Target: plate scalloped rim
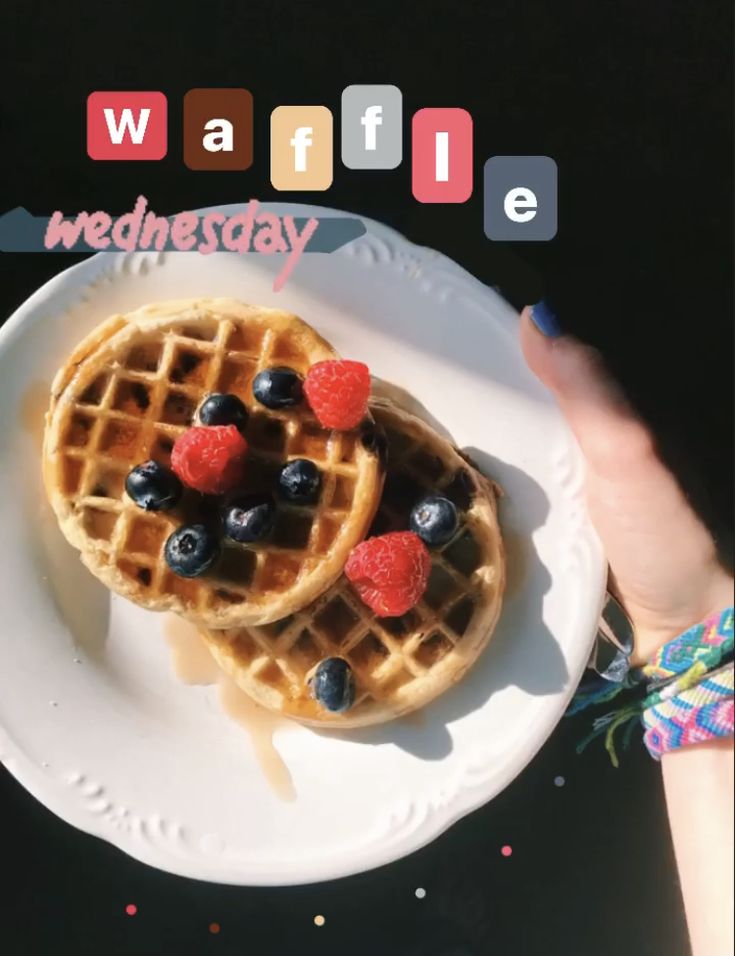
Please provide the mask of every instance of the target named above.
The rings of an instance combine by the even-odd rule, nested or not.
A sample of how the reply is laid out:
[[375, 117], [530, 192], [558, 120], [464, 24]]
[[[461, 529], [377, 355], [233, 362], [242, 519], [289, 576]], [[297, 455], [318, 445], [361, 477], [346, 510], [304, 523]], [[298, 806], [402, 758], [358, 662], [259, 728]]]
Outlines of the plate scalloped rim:
[[[189, 877], [235, 884], [283, 885], [336, 878], [378, 866], [412, 852], [439, 835], [460, 818], [488, 801], [529, 763], [562, 714], [586, 664], [604, 589], [606, 568], [598, 540], [581, 505], [583, 469], [578, 451], [572, 439], [553, 457], [554, 479], [572, 505], [567, 532], [566, 568], [584, 569], [588, 587], [573, 618], [578, 635], [573, 653], [565, 648], [568, 678], [563, 689], [548, 697], [544, 726], [528, 736], [525, 746], [506, 759], [502, 780], [491, 773], [498, 746], [477, 741], [466, 749], [463, 769], [447, 778], [438, 773], [435, 785], [421, 796], [397, 801], [375, 825], [364, 829], [362, 838], [349, 851], [316, 858], [269, 858], [231, 847], [214, 833], [198, 833], [184, 822], [156, 814], [138, 813], [123, 805], [92, 773], [65, 771], [56, 775], [33, 758], [0, 722], [0, 759], [29, 792], [64, 820], [87, 832], [107, 840], [132, 856], [158, 868]], [[501, 298], [439, 252], [414, 245], [393, 230], [363, 217], [368, 233], [330, 256], [334, 261], [341, 255], [367, 269], [396, 271], [444, 306], [449, 304], [486, 313], [491, 306], [498, 318], [497, 330], [512, 348], [515, 313]], [[18, 309], [0, 331], [0, 355], [23, 331], [25, 320], [40, 306], [55, 301], [68, 308], [94, 294], [100, 283], [114, 282], [164, 267], [170, 254], [152, 253], [103, 253], [83, 261], [51, 279]], [[347, 215], [338, 211], [304, 205], [269, 203], [262, 206], [278, 213]], [[232, 212], [245, 208], [238, 204], [214, 207]], [[298, 286], [300, 263], [289, 281]]]

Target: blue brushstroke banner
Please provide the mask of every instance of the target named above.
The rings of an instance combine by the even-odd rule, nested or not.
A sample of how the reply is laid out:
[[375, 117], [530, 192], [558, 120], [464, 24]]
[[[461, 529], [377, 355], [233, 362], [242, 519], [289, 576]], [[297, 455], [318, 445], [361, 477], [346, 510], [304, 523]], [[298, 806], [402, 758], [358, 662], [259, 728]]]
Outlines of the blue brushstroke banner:
[[[86, 240], [84, 227], [88, 225], [89, 218], [104, 214], [79, 214], [89, 217], [81, 223], [72, 245], [67, 247], [61, 240], [49, 248], [45, 242], [52, 216], [32, 216], [25, 208], [18, 207], [0, 216], [0, 252], [18, 252], [91, 253], [101, 251], [99, 243], [91, 244]], [[316, 219], [317, 225], [302, 252], [330, 253], [364, 235], [367, 229], [359, 218], [343, 217], [325, 217]], [[183, 216], [197, 218], [193, 229], [186, 231], [186, 237], [192, 239], [192, 251], [201, 251], [201, 246], [212, 245], [213, 239], [206, 234], [205, 216], [197, 216], [193, 213], [184, 213], [177, 216], [155, 218], [169, 222], [169, 230], [162, 244], [157, 241], [142, 246], [139, 238], [132, 246], [119, 246], [111, 242], [105, 251], [161, 250], [166, 251], [183, 251], [173, 238], [174, 223]], [[274, 231], [279, 228], [274, 222], [257, 223], [262, 214], [255, 214], [252, 241], [250, 249], [228, 248], [222, 242], [222, 224], [213, 223], [212, 228], [219, 226], [219, 241], [206, 251], [262, 252], [266, 250], [257, 248], [258, 235], [262, 234], [261, 244], [265, 246], [269, 239], [276, 247], [268, 250], [274, 252], [290, 252], [300, 244], [294, 242], [287, 229], [280, 227], [280, 236], [275, 236]], [[98, 235], [111, 234], [116, 226], [124, 225], [127, 214], [116, 218], [110, 217], [109, 228], [102, 233], [100, 228], [106, 222], [97, 220], [92, 223]], [[291, 221], [296, 234], [302, 237], [310, 220], [302, 217], [293, 217]], [[68, 229], [66, 234], [71, 236], [78, 216], [64, 216]], [[243, 245], [241, 239], [233, 234], [233, 244]], [[265, 230], [270, 232], [269, 236], [262, 235]]]

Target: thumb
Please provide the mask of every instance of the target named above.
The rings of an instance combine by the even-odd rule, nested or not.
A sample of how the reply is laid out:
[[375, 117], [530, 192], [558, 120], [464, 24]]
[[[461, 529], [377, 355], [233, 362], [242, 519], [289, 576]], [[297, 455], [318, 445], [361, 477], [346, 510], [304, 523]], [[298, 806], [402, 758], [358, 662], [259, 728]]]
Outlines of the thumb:
[[521, 318], [521, 343], [526, 362], [539, 379], [552, 391], [586, 458], [587, 498], [590, 516], [603, 542], [613, 575], [613, 588], [629, 610], [636, 626], [638, 654], [645, 658], [659, 644], [729, 603], [732, 593], [732, 578], [718, 565], [715, 548], [708, 531], [693, 512], [677, 482], [657, 456], [652, 436], [607, 370], [597, 351], [562, 333], [549, 308], [541, 303], [523, 310]]
[[629, 464], [631, 460], [651, 456], [653, 444], [649, 431], [630, 405], [620, 387], [607, 370], [599, 352], [571, 337], [561, 334], [557, 321], [545, 303], [523, 309], [521, 317], [521, 346], [528, 365], [540, 380], [554, 393], [561, 410], [575, 435], [590, 468], [610, 474]]

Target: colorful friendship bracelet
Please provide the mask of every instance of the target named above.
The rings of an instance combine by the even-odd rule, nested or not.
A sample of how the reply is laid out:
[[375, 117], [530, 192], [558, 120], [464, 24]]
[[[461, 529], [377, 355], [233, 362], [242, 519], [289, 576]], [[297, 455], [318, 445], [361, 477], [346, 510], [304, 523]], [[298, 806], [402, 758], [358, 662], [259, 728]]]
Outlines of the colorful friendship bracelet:
[[733, 734], [734, 702], [733, 661], [721, 666], [728, 656], [732, 656], [734, 641], [734, 608], [730, 607], [696, 625], [663, 646], [642, 669], [644, 675], [653, 681], [643, 705], [644, 744], [653, 758], [659, 760], [664, 753], [689, 745]]
[[666, 752], [689, 745], [733, 734], [734, 695], [733, 688], [733, 665], [720, 666], [733, 652], [734, 638], [733, 611], [731, 607], [691, 628], [659, 649], [642, 671], [646, 677], [653, 680], [643, 706], [644, 742], [651, 755], [657, 760]]
[[642, 719], [645, 730], [644, 743], [652, 757], [659, 760], [664, 753], [686, 746], [718, 738], [732, 736], [735, 712], [735, 681], [733, 663], [730, 662], [694, 686], [683, 690], [675, 696], [665, 698], [644, 710]]
[[612, 681], [605, 679], [579, 689], [568, 711], [568, 716], [595, 704], [610, 700], [622, 692], [639, 689], [642, 682], [647, 682], [645, 697], [595, 719], [592, 732], [576, 748], [580, 753], [592, 739], [603, 734], [614, 766], [619, 766], [613, 737], [619, 728], [628, 723], [623, 744], [627, 746], [639, 718], [644, 726], [644, 743], [653, 757], [658, 760], [663, 753], [691, 744], [733, 735], [734, 701], [733, 685], [734, 609], [729, 607], [687, 630], [660, 648], [645, 666], [636, 671], [626, 671], [623, 680]]
[[733, 623], [733, 609], [729, 608], [718, 614], [712, 616], [666, 644], [655, 653], [650, 662], [640, 670], [645, 677], [653, 678], [648, 687], [648, 694], [642, 706], [647, 709], [698, 684], [707, 673], [714, 670], [732, 656], [735, 639]]
[[662, 646], [642, 669], [643, 674], [651, 681], [661, 681], [670, 679], [682, 674], [698, 663], [702, 664], [706, 671], [716, 668], [729, 652], [733, 652], [734, 636], [734, 610], [732, 606], [719, 613], [712, 615]]

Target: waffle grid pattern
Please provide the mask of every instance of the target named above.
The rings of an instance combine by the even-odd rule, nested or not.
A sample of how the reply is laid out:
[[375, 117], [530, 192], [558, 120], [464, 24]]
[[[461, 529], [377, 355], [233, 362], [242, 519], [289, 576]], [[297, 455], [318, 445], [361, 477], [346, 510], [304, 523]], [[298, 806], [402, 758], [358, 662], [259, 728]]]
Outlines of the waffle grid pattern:
[[[439, 549], [432, 549], [432, 569], [426, 594], [416, 607], [400, 618], [378, 618], [360, 601], [343, 575], [316, 603], [286, 619], [265, 627], [240, 628], [209, 636], [210, 642], [222, 644], [248, 674], [242, 686], [266, 685], [268, 697], [278, 693], [284, 712], [296, 717], [302, 704], [305, 717], [317, 716], [317, 706], [309, 699], [304, 686], [310, 671], [322, 658], [337, 655], [347, 658], [356, 676], [357, 696], [349, 715], [359, 718], [359, 713], [394, 696], [403, 686], [423, 679], [453, 653], [452, 666], [461, 667], [463, 636], [471, 631], [476, 617], [491, 602], [499, 603], [498, 590], [501, 586], [499, 544], [482, 531], [482, 522], [471, 502], [471, 489], [480, 478], [458, 463], [454, 450], [452, 463], [428, 452], [422, 432], [410, 436], [388, 428], [389, 467], [386, 487], [373, 528], [374, 534], [406, 528], [411, 504], [430, 491], [444, 493], [465, 511], [462, 527], [456, 537]], [[467, 665], [475, 658], [468, 655]]]
[[[168, 331], [132, 345], [125, 364], [103, 371], [72, 405], [62, 429], [63, 493], [73, 501], [102, 563], [115, 563], [132, 585], [149, 593], [175, 593], [192, 613], [246, 601], [252, 592], [282, 592], [317, 563], [335, 539], [352, 506], [357, 474], [354, 433], [330, 432], [322, 428], [303, 405], [291, 410], [254, 411], [251, 387], [254, 376], [265, 366], [288, 363], [306, 370], [310, 356], [296, 353], [288, 335], [247, 322], [202, 320], [170, 324]], [[307, 457], [316, 462], [322, 473], [322, 491], [318, 503], [307, 508], [279, 502], [279, 518], [273, 541], [249, 550], [227, 541], [216, 579], [182, 579], [168, 571], [163, 555], [164, 542], [182, 518], [141, 511], [124, 494], [124, 479], [133, 464], [152, 458], [168, 464], [175, 439], [185, 431], [204, 396], [215, 391], [232, 392], [244, 399], [251, 412], [246, 434], [251, 450], [252, 481], [272, 479], [281, 463], [296, 457]]]

